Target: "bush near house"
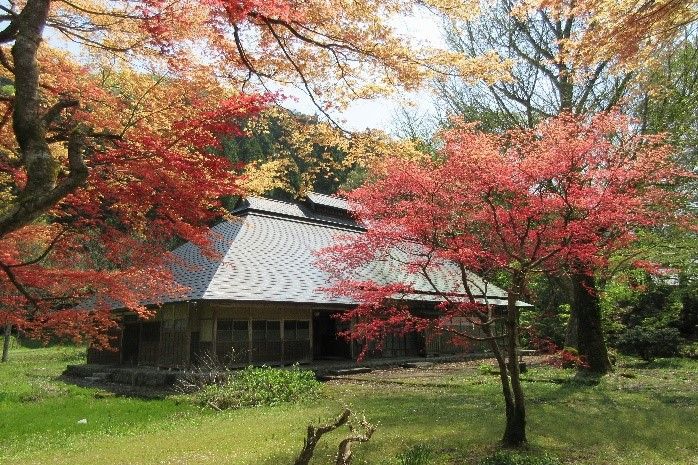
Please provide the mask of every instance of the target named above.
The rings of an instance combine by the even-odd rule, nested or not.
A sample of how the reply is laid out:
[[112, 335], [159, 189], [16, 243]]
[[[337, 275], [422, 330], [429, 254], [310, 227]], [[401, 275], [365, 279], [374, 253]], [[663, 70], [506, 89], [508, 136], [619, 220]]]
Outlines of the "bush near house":
[[317, 381], [313, 372], [309, 370], [303, 370], [296, 367], [288, 369], [265, 367], [249, 367], [236, 373], [230, 378], [222, 382], [206, 386], [194, 396], [200, 404], [219, 410], [252, 406], [269, 406], [287, 402], [297, 402], [319, 397], [321, 383]]
[[694, 285], [681, 279], [677, 285], [670, 285], [642, 270], [632, 270], [619, 275], [607, 285], [602, 301], [604, 312], [604, 324], [610, 345], [627, 355], [635, 355], [649, 361], [657, 357], [690, 356], [690, 344], [695, 337], [692, 326], [694, 310]]

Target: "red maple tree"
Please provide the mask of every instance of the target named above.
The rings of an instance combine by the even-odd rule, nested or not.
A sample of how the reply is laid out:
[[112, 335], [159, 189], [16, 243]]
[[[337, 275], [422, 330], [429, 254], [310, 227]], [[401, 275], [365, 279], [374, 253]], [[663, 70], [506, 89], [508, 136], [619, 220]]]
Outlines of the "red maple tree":
[[[222, 214], [222, 196], [241, 194], [235, 168], [227, 159], [213, 153], [224, 135], [242, 135], [238, 124], [243, 118], [256, 115], [269, 99], [265, 97], [251, 95], [188, 106], [189, 115], [155, 131], [144, 124], [128, 138], [116, 139], [97, 146], [83, 160], [88, 173], [83, 187], [68, 194], [36, 221], [5, 235], [0, 241], [0, 269], [3, 275], [0, 297], [3, 321], [37, 337], [86, 338], [99, 345], [108, 344], [105, 330], [115, 324], [110, 315], [110, 308], [117, 302], [142, 316], [150, 315], [143, 302], [156, 303], [165, 296], [181, 294], [183, 290], [173, 282], [169, 266], [172, 258], [167, 252], [174, 238], [192, 241], [204, 248], [209, 246], [208, 224]], [[91, 295], [96, 297], [88, 310], [73, 306]]]
[[[389, 3], [268, 0], [160, 1], [79, 1], [28, 0], [3, 6], [0, 20], [0, 322], [8, 333], [12, 326], [78, 338], [86, 336], [104, 344], [104, 329], [112, 324], [106, 309], [111, 300], [145, 316], [143, 301], [180, 291], [170, 280], [166, 253], [175, 237], [206, 247], [205, 226], [220, 213], [220, 196], [240, 193], [235, 168], [214, 153], [220, 138], [240, 134], [238, 122], [255, 115], [270, 98], [252, 93], [264, 91], [270, 81], [303, 88], [323, 114], [345, 96], [340, 91], [367, 98], [399, 85], [412, 88], [425, 77], [424, 55], [404, 45], [388, 22], [388, 15], [408, 11], [422, 1]], [[68, 310], [76, 301], [98, 294], [93, 311]]]
[[[444, 147], [437, 155], [416, 161], [392, 158], [373, 168], [372, 180], [348, 195], [358, 219], [368, 228], [366, 234], [343, 241], [323, 252], [324, 267], [333, 275], [332, 293], [351, 297], [359, 305], [342, 317], [354, 323], [347, 336], [380, 347], [387, 334], [430, 329], [450, 334], [459, 342], [478, 340], [487, 343], [498, 363], [506, 410], [505, 446], [519, 446], [526, 442], [524, 393], [520, 382], [518, 302], [527, 292], [527, 279], [534, 273], [592, 272], [606, 264], [609, 253], [633, 241], [636, 230], [675, 221], [679, 195], [667, 188], [685, 174], [672, 163], [671, 150], [659, 136], [642, 136], [633, 130], [633, 121], [612, 112], [585, 119], [566, 114], [546, 121], [531, 130], [519, 130], [497, 135], [480, 132], [472, 125], [456, 125], [442, 134]], [[421, 315], [409, 309], [424, 291], [416, 287], [417, 282], [428, 283], [430, 293], [440, 301], [437, 317]], [[472, 273], [504, 283], [508, 293], [506, 309], [498, 309], [487, 297], [486, 281], [480, 281]], [[409, 276], [400, 283], [378, 279], [369, 271], [381, 260]], [[453, 325], [456, 317], [480, 329], [477, 333], [468, 333]]]

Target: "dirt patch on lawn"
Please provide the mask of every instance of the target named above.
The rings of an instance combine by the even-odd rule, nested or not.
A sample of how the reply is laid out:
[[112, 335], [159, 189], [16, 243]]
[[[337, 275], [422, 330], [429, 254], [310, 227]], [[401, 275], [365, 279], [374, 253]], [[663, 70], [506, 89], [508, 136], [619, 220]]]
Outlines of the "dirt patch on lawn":
[[[377, 368], [368, 373], [350, 374], [330, 377], [329, 382], [334, 384], [357, 383], [398, 384], [409, 385], [440, 386], [451, 386], [464, 378], [480, 376], [484, 374], [496, 375], [498, 368], [495, 358], [437, 363], [422, 363], [417, 367], [406, 367], [398, 366]], [[530, 356], [525, 359], [527, 366], [531, 367], [543, 365], [547, 356]]]

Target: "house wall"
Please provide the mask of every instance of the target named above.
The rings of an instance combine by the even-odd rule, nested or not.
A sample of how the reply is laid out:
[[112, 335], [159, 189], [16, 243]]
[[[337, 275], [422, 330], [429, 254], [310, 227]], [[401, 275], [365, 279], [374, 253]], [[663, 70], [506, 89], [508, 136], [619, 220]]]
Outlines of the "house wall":
[[[357, 343], [333, 342], [327, 339], [335, 331], [340, 331], [341, 323], [331, 324], [331, 329], [321, 322], [329, 320], [328, 314], [346, 309], [338, 307], [294, 304], [290, 303], [258, 303], [205, 301], [171, 303], [163, 305], [152, 319], [140, 322], [133, 314], [124, 316], [120, 332], [114, 334], [119, 342], [119, 351], [100, 351], [91, 349], [88, 354], [88, 363], [117, 363], [167, 367], [183, 367], [198, 363], [205, 358], [211, 358], [218, 363], [235, 366], [304, 362], [320, 359], [356, 359], [361, 349]], [[389, 336], [381, 350], [369, 350], [368, 357], [398, 357], [449, 354], [478, 350], [480, 346], [453, 344], [449, 334], [411, 334]], [[477, 334], [477, 328], [463, 319], [454, 319], [453, 324], [461, 331]], [[313, 338], [316, 330], [319, 337]]]
[[198, 354], [214, 354], [218, 361], [229, 365], [306, 362], [312, 360], [312, 308], [305, 306], [268, 303], [261, 304], [251, 303], [218, 303], [211, 302], [198, 304], [196, 311], [198, 318]]
[[106, 348], [89, 347], [87, 351], [87, 363], [102, 364], [108, 365], [121, 363], [121, 355], [120, 350], [121, 344], [122, 330], [121, 326], [116, 328], [112, 328], [109, 332], [109, 335], [111, 346], [110, 348]]
[[147, 320], [139, 320], [136, 315], [128, 312], [121, 314], [121, 323], [119, 329], [113, 333], [115, 349], [107, 350], [91, 347], [88, 351], [87, 363], [114, 364], [177, 367], [187, 366], [190, 362], [190, 352], [191, 339], [189, 303], [185, 302], [164, 304], [153, 317]]
[[156, 321], [160, 323], [160, 334], [156, 356], [157, 358], [156, 365], [169, 366], [187, 366], [190, 362], [190, 340], [192, 333], [190, 322], [190, 304], [187, 302], [165, 304], [157, 313]]
[[[435, 355], [482, 352], [490, 349], [486, 342], [467, 340], [446, 331], [435, 332], [429, 329], [425, 334], [426, 344], [426, 351], [427, 355]], [[480, 328], [470, 322], [465, 318], [457, 317], [452, 319], [449, 326], [453, 328], [457, 332], [469, 334], [476, 337], [480, 337], [484, 336]]]

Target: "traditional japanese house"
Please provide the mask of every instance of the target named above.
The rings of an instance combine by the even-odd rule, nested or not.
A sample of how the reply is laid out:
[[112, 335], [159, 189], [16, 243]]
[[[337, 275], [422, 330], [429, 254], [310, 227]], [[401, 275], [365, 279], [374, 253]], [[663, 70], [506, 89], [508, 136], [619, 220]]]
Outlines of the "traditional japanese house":
[[[90, 350], [87, 362], [132, 364], [171, 367], [190, 365], [203, 354], [214, 354], [221, 361], [231, 364], [258, 364], [303, 362], [321, 359], [350, 359], [358, 355], [358, 348], [337, 336], [346, 327], [332, 316], [351, 307], [355, 303], [345, 298], [332, 297], [321, 290], [328, 285], [328, 275], [316, 266], [315, 252], [331, 244], [338, 233], [361, 234], [365, 231], [351, 217], [344, 200], [311, 192], [303, 202], [285, 202], [260, 198], [244, 199], [233, 212], [234, 217], [213, 227], [214, 244], [219, 256], [213, 260], [205, 257], [195, 245], [187, 243], [173, 251], [184, 262], [173, 270], [177, 281], [190, 289], [187, 296], [176, 301], [166, 301], [151, 320], [139, 321], [135, 315], [123, 314], [115, 352]], [[434, 354], [458, 350], [440, 338], [429, 338], [416, 334], [391, 337], [379, 355], [392, 357]], [[415, 297], [415, 308], [427, 311], [440, 300], [427, 292]], [[489, 303], [505, 305], [506, 293], [492, 284], [486, 290]], [[387, 264], [380, 271], [387, 279], [406, 279], [407, 275]]]

